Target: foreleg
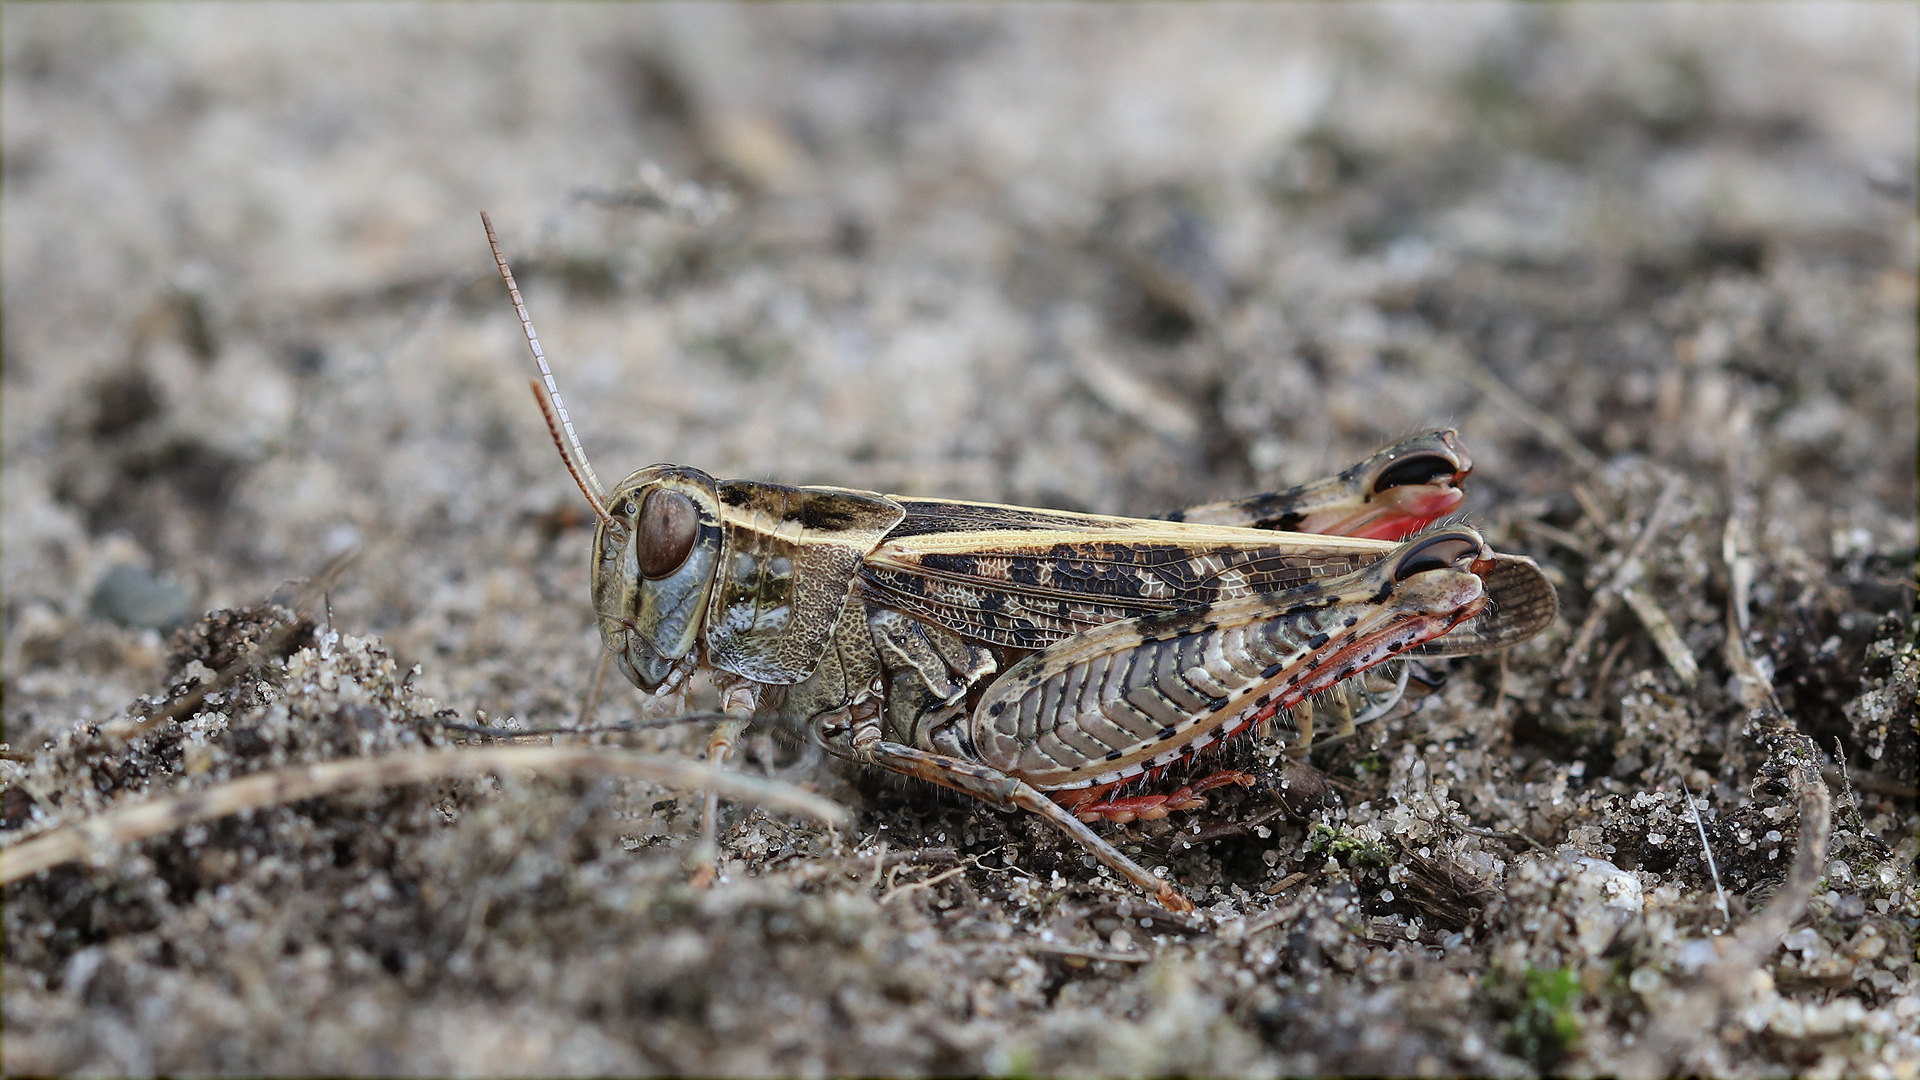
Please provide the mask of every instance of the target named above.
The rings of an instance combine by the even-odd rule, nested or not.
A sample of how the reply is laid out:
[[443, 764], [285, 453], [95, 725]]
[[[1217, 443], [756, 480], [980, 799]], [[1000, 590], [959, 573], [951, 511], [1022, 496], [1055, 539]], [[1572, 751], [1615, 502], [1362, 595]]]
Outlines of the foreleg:
[[[731, 756], [758, 705], [760, 685], [743, 680], [721, 687], [721, 709], [729, 718], [717, 723], [709, 739], [706, 756], [715, 768], [722, 768]], [[695, 853], [695, 863], [690, 883], [697, 888], [710, 886], [716, 877], [718, 815], [718, 792], [710, 789], [705, 793], [699, 843]]]

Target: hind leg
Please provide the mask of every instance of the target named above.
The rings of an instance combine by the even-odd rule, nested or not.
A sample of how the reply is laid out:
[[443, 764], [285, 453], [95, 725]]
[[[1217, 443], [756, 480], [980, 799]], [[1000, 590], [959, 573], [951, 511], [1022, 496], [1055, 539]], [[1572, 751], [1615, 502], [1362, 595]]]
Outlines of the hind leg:
[[1036, 814], [1080, 844], [1088, 852], [1173, 912], [1192, 912], [1193, 904], [1168, 880], [1156, 876], [1127, 857], [1044, 794], [1022, 780], [986, 766], [882, 740], [861, 747], [856, 756], [869, 763], [972, 795], [1003, 808], [1018, 807]]
[[[1211, 789], [1229, 784], [1245, 787], [1253, 785], [1257, 779], [1250, 774], [1236, 770], [1221, 770], [1192, 784], [1181, 786], [1170, 793], [1122, 798], [1101, 797], [1120, 785], [1107, 785], [1101, 788], [1052, 793], [1054, 799], [1082, 822], [1108, 821], [1122, 823], [1138, 820], [1157, 820], [1177, 811], [1202, 809], [1208, 804], [1202, 793]], [[1071, 801], [1062, 796], [1078, 796]]]

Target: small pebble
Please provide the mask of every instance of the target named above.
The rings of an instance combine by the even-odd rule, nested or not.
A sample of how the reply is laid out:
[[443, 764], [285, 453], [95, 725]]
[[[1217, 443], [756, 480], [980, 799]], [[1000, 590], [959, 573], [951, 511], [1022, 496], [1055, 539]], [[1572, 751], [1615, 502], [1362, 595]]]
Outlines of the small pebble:
[[90, 613], [126, 627], [169, 630], [183, 623], [194, 614], [191, 596], [177, 583], [136, 565], [122, 564], [113, 567], [101, 578], [89, 601]]

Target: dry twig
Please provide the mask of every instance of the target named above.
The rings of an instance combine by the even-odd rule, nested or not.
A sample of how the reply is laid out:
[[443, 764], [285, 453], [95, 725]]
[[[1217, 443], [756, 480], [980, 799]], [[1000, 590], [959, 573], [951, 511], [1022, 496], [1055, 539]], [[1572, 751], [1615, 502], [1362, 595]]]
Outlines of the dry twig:
[[1731, 917], [1727, 900], [1718, 871], [1717, 866], [1698, 807], [1687, 784], [1682, 782], [1683, 791], [1696, 826], [1710, 874], [1714, 883], [1717, 897], [1717, 905], [1721, 915], [1723, 927], [1731, 923]]
[[1669, 665], [1685, 686], [1692, 687], [1700, 676], [1698, 662], [1669, 617], [1650, 593], [1635, 584], [1628, 584], [1620, 590], [1621, 597], [1636, 614]]
[[1510, 388], [1490, 369], [1483, 364], [1456, 354], [1450, 354], [1451, 366], [1465, 379], [1498, 405], [1532, 428], [1582, 470], [1589, 473], [1599, 471], [1604, 465], [1602, 459], [1590, 450], [1559, 420], [1533, 405], [1518, 393]]
[[891, 888], [878, 901], [883, 905], [900, 896], [916, 891], [933, 887], [962, 874], [969, 868], [968, 863], [948, 869], [928, 879]]
[[1804, 914], [1825, 869], [1831, 834], [1832, 800], [1816, 763], [1818, 752], [1811, 739], [1800, 733], [1782, 713], [1769, 709], [1767, 737], [1778, 754], [1789, 743], [1795, 758], [1787, 773], [1799, 801], [1799, 834], [1795, 861], [1788, 877], [1765, 908], [1738, 930], [1677, 1007], [1666, 1010], [1656, 1020], [1634, 1056], [1620, 1070], [1623, 1075], [1661, 1076], [1690, 1071], [1680, 1059], [1687, 1046], [1697, 1043], [1702, 1033], [1716, 1031], [1724, 1012], [1768, 985], [1762, 978], [1762, 961], [1779, 946], [1783, 937]]
[[522, 769], [550, 775], [621, 775], [681, 789], [706, 789], [810, 816], [830, 825], [844, 824], [848, 814], [839, 804], [786, 784], [721, 771], [685, 759], [611, 751], [604, 747], [578, 748], [505, 746], [474, 748], [359, 758], [293, 767], [245, 776], [200, 791], [161, 797], [109, 810], [87, 820], [56, 828], [0, 850], [0, 885], [17, 881], [40, 871], [104, 852], [111, 845], [141, 840], [199, 822], [340, 792]]
[[1135, 953], [1119, 953], [1060, 945], [1035, 943], [1028, 946], [1030, 951], [1047, 955], [1093, 962], [1105, 961], [1126, 964], [1143, 964], [1153, 959], [1153, 955], [1143, 950]]
[[1670, 475], [1657, 500], [1634, 542], [1610, 579], [1593, 594], [1590, 612], [1569, 649], [1558, 673], [1559, 678], [1567, 678], [1585, 658], [1602, 623], [1621, 593], [1638, 581], [1643, 571], [1641, 559], [1658, 533], [1662, 530], [1679, 494], [1681, 482], [1677, 475]]

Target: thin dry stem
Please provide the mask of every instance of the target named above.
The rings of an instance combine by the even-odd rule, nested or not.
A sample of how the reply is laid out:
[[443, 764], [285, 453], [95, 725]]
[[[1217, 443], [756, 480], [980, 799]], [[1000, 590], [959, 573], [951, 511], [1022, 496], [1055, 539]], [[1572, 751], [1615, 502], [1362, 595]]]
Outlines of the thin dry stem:
[[602, 694], [607, 674], [612, 662], [612, 652], [603, 649], [587, 694], [582, 704], [577, 723], [578, 728], [588, 728], [594, 720]]
[[1723, 554], [1733, 575], [1735, 586], [1729, 593], [1724, 658], [1734, 677], [1735, 698], [1748, 709], [1770, 708], [1776, 715], [1781, 711], [1779, 702], [1767, 677], [1761, 673], [1746, 647], [1744, 630], [1746, 623], [1746, 597], [1740, 585], [1742, 566], [1750, 566], [1751, 559], [1740, 554], [1732, 518], [1723, 536]]
[[1721, 915], [1723, 926], [1730, 924], [1731, 918], [1727, 900], [1717, 868], [1717, 864], [1710, 845], [1698, 807], [1691, 793], [1690, 787], [1683, 782], [1682, 787], [1695, 823], [1708, 867], [1715, 886], [1718, 908]]
[[1745, 634], [1749, 628], [1749, 602], [1755, 570], [1754, 559], [1743, 551], [1748, 531], [1746, 523], [1751, 511], [1751, 497], [1736, 494], [1733, 508], [1729, 513], [1723, 530], [1722, 543], [1722, 555], [1730, 574], [1729, 602], [1731, 618], [1730, 633]]
[[[1236, 934], [1226, 935], [1230, 941], [1237, 943], [1248, 941], [1256, 935], [1272, 928], [1296, 919], [1306, 908], [1306, 900], [1298, 899], [1284, 906], [1267, 912], [1247, 924]], [[1278, 883], [1275, 893], [1285, 890], [1308, 880], [1311, 875], [1305, 872], [1297, 872]]]
[[1577, 536], [1536, 519], [1521, 517], [1512, 519], [1516, 527], [1550, 541], [1587, 559], [1591, 560], [1594, 556], [1591, 546]]
[[1029, 946], [1030, 951], [1043, 954], [1083, 960], [1091, 962], [1109, 962], [1125, 964], [1143, 964], [1153, 959], [1153, 955], [1145, 950], [1135, 953], [1116, 953], [1063, 945], [1043, 944], [1034, 944]]
[[1603, 509], [1588, 486], [1575, 481], [1567, 489], [1581, 508], [1586, 520], [1592, 523], [1608, 540], [1617, 545], [1627, 541], [1624, 526]]
[[1869, 774], [1835, 770], [1823, 770], [1823, 776], [1831, 783], [1842, 784], [1875, 794], [1907, 799], [1920, 798], [1920, 789], [1913, 785]]
[[883, 905], [899, 897], [913, 892], [930, 888], [960, 875], [970, 868], [970, 864], [953, 867], [923, 881], [911, 883], [893, 888], [881, 897], [879, 902]]
[[1680, 1059], [1686, 1047], [1697, 1042], [1701, 1032], [1716, 1030], [1725, 1011], [1769, 985], [1756, 977], [1762, 974], [1762, 961], [1779, 946], [1786, 933], [1802, 917], [1825, 870], [1831, 835], [1831, 797], [1818, 768], [1808, 764], [1818, 752], [1811, 740], [1793, 728], [1792, 723], [1776, 710], [1767, 710], [1775, 738], [1801, 744], [1800, 759], [1787, 772], [1799, 801], [1799, 834], [1795, 862], [1787, 878], [1764, 909], [1739, 929], [1702, 973], [1696, 986], [1678, 1006], [1661, 1014], [1641, 1044], [1641, 1052], [1621, 1069], [1622, 1075], [1659, 1076], [1688, 1071]]
[[1562, 452], [1580, 469], [1589, 473], [1597, 472], [1605, 466], [1603, 460], [1590, 450], [1559, 420], [1534, 406], [1518, 393], [1510, 388], [1490, 369], [1478, 362], [1462, 357], [1457, 362], [1456, 367], [1464, 378], [1497, 404], [1539, 433], [1543, 438]]
[[1632, 583], [1621, 589], [1621, 597], [1640, 620], [1671, 668], [1686, 686], [1692, 687], [1699, 678], [1698, 662], [1661, 605], [1645, 590]]
[[523, 769], [546, 775], [605, 775], [630, 777], [678, 789], [720, 791], [737, 798], [805, 815], [837, 827], [847, 820], [847, 811], [836, 803], [787, 784], [730, 773], [677, 758], [621, 752], [602, 747], [513, 747], [472, 748], [360, 758], [298, 766], [246, 776], [200, 791], [154, 799], [106, 811], [87, 820], [60, 827], [0, 850], [0, 885], [19, 880], [45, 869], [103, 853], [112, 845], [138, 841], [198, 822], [340, 792]]
[[1557, 676], [1566, 679], [1590, 651], [1592, 642], [1605, 618], [1622, 592], [1637, 581], [1642, 571], [1641, 559], [1655, 537], [1664, 527], [1667, 517], [1679, 494], [1680, 480], [1678, 476], [1669, 476], [1654, 507], [1633, 544], [1610, 579], [1594, 593], [1590, 612], [1569, 649]]

